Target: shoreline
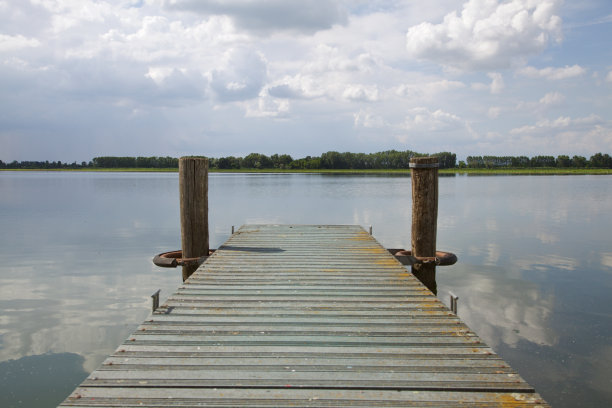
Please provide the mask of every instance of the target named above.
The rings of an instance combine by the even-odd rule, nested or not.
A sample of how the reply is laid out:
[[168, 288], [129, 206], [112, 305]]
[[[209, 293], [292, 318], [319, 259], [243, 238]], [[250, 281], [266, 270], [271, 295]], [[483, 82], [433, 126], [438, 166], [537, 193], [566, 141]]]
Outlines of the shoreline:
[[[463, 169], [456, 168], [452, 169], [440, 169], [439, 174], [480, 175], [612, 175], [612, 169], [592, 168], [517, 168], [495, 169]], [[363, 175], [374, 174], [409, 175], [411, 170], [407, 169], [368, 169], [364, 170], [358, 169], [284, 169], [209, 169], [209, 173], [218, 173], [281, 174], [358, 174]], [[8, 171], [31, 172], [35, 171], [48, 172], [137, 172], [160, 173], [178, 173], [178, 168], [79, 168], [77, 169], [0, 169], [0, 171]]]

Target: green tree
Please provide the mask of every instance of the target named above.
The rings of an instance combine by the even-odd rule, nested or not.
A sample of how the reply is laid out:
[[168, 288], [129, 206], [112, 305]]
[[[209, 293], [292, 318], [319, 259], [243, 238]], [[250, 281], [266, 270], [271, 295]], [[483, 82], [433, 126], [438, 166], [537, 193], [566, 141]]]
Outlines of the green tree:
[[608, 154], [596, 153], [589, 159], [589, 167], [598, 168], [612, 168], [612, 158]]
[[247, 168], [253, 168], [258, 169], [271, 168], [273, 167], [272, 162], [268, 156], [262, 154], [256, 153], [251, 153], [245, 157], [242, 161], [242, 167]]
[[467, 166], [470, 168], [484, 168], [485, 166], [484, 160], [483, 160], [482, 156], [467, 156], [466, 160], [467, 162]]
[[344, 169], [348, 168], [348, 164], [344, 155], [338, 152], [334, 151], [330, 151], [322, 154], [320, 160], [322, 168], [329, 169]]
[[571, 167], [571, 159], [566, 155], [559, 155], [556, 160], [556, 166], [560, 168], [564, 168]]
[[587, 162], [586, 158], [582, 156], [574, 155], [572, 158], [572, 167], [577, 168], [583, 168], [587, 166]]
[[285, 169], [290, 167], [291, 162], [293, 162], [293, 160], [291, 156], [286, 154], [281, 155], [275, 154], [271, 156], [270, 155], [270, 159], [274, 168]]
[[533, 167], [554, 167], [556, 166], [556, 162], [554, 157], [552, 156], [535, 156], [531, 158], [530, 162], [530, 166]]
[[436, 157], [438, 157], [439, 161], [439, 167], [443, 169], [448, 168], [455, 168], [456, 166], [456, 154], [449, 152], [439, 152], [441, 153], [436, 153], [431, 156]]

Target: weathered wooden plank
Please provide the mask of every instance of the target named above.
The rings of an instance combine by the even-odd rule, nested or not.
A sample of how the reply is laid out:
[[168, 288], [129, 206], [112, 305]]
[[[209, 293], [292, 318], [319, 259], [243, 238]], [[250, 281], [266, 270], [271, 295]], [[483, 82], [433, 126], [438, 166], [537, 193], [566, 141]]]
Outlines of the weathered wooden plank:
[[[297, 365], [302, 366], [309, 363], [309, 358], [314, 358], [314, 355], [297, 357], [280, 357], [269, 353], [253, 357], [243, 356], [236, 354], [232, 356], [225, 355], [217, 356], [211, 355], [203, 356], [199, 355], [169, 356], [162, 354], [132, 354], [128, 355], [124, 353], [120, 356], [116, 355], [107, 358], [100, 369], [106, 369], [109, 365], [116, 369], [128, 369], [133, 366], [161, 366], [176, 367], [180, 366], [239, 367], [273, 366], [284, 367]], [[486, 359], [471, 358], [467, 355], [457, 355], [441, 354], [437, 358], [418, 356], [411, 358], [401, 355], [396, 355], [391, 358], [378, 358], [373, 362], [373, 356], [369, 358], [361, 356], [337, 358], [322, 362], [316, 367], [344, 367], [351, 366], [356, 369], [360, 367], [375, 367], [394, 368], [401, 370], [423, 371], [436, 367], [451, 368], [458, 371], [464, 367], [475, 368], [486, 368], [511, 373], [512, 369], [500, 358]]]
[[439, 301], [391, 255], [361, 228], [353, 226], [273, 226], [244, 226], [222, 246], [153, 314], [64, 402], [63, 406], [166, 406], [185, 407], [208, 406], [252, 406], [271, 407], [294, 406], [339, 407], [358, 406], [384, 407], [411, 406], [546, 406], [530, 386]]
[[529, 393], [501, 393], [447, 392], [425, 391], [416, 392], [408, 391], [364, 390], [317, 390], [283, 389], [271, 391], [263, 389], [206, 389], [164, 388], [152, 389], [148, 398], [139, 397], [137, 388], [106, 388], [81, 388], [68, 401], [67, 406], [81, 407], [102, 406], [158, 406], [181, 407], [207, 406], [224, 407], [242, 406], [271, 407], [293, 407], [297, 406], [316, 407], [404, 407], [409, 406], [446, 407], [460, 405], [470, 407], [528, 407], [545, 406], [545, 402], [536, 395]]
[[152, 353], [170, 355], [196, 355], [236, 357], [242, 355], [247, 357], [273, 355], [281, 357], [286, 356], [300, 356], [307, 358], [327, 360], [337, 358], [352, 358], [358, 356], [366, 358], [399, 358], [403, 356], [416, 356], [426, 358], [439, 358], [440, 355], [467, 356], [471, 358], [498, 358], [488, 346], [480, 345], [471, 347], [457, 346], [444, 346], [424, 348], [420, 347], [405, 348], [397, 347], [375, 348], [370, 347], [348, 346], [341, 349], [320, 345], [313, 345], [307, 348], [296, 346], [288, 346], [276, 345], [259, 347], [255, 350], [247, 346], [240, 346], [221, 344], [206, 347], [191, 344], [171, 345], [145, 345], [132, 342], [127, 342], [118, 348], [114, 356], [147, 354]]

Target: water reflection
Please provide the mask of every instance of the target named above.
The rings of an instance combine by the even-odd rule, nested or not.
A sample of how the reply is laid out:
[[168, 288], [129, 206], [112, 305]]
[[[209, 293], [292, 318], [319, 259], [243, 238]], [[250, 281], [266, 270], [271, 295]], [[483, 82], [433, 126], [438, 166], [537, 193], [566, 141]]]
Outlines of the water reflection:
[[513, 261], [513, 264], [524, 271], [547, 271], [551, 268], [569, 271], [575, 271], [578, 267], [578, 260], [576, 259], [554, 254], [547, 255], [534, 255], [528, 258], [523, 257], [519, 257]]
[[505, 268], [501, 267], [481, 267], [473, 265], [463, 265], [457, 267], [460, 271], [452, 271], [462, 278], [445, 278], [444, 288], [450, 290], [460, 297], [459, 314], [489, 345], [495, 349], [502, 344], [515, 348], [520, 340], [526, 340], [535, 344], [553, 346], [557, 341], [558, 335], [549, 321], [556, 302], [554, 295], [542, 291], [538, 284], [526, 283], [516, 277]]
[[604, 266], [610, 269], [610, 272], [612, 272], [612, 252], [601, 253], [601, 262], [602, 266]]
[[20, 406], [34, 408], [40, 407], [45, 408], [58, 405], [84, 379], [88, 373], [83, 370], [83, 357], [77, 354], [71, 353], [50, 354], [46, 354], [23, 357], [19, 359], [0, 362], [0, 407], [13, 407]]
[[[59, 353], [70, 351], [83, 355], [84, 370], [90, 371], [97, 367], [101, 361], [116, 345], [120, 344], [135, 326], [135, 319], [143, 320], [148, 312], [148, 299], [143, 296], [143, 288], [149, 287], [148, 291], [152, 293], [154, 286], [141, 274], [91, 275], [69, 276], [48, 278], [30, 273], [23, 267], [21, 270], [11, 269], [13, 273], [25, 273], [19, 277], [2, 279], [1, 297], [0, 306], [3, 312], [3, 317], [0, 327], [2, 342], [0, 349], [0, 360], [6, 360], [50, 352]], [[116, 266], [110, 266], [109, 270], [121, 270]]]

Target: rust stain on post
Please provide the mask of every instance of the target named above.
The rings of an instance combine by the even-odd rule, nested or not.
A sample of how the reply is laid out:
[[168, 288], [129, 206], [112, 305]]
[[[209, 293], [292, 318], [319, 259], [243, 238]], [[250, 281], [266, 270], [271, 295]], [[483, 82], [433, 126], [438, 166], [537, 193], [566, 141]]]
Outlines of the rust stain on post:
[[[438, 170], [439, 162], [437, 157], [419, 157], [410, 159], [412, 190], [412, 229], [411, 233], [412, 249], [412, 255], [419, 257], [434, 257], [436, 253], [436, 242], [438, 199]], [[435, 278], [435, 263], [412, 265], [412, 273], [436, 295], [437, 291]]]
[[[180, 214], [181, 220], [182, 258], [196, 258], [209, 254], [208, 208], [208, 158], [182, 157], [179, 161]], [[183, 280], [186, 280], [197, 269], [198, 265], [184, 265], [182, 272]]]

